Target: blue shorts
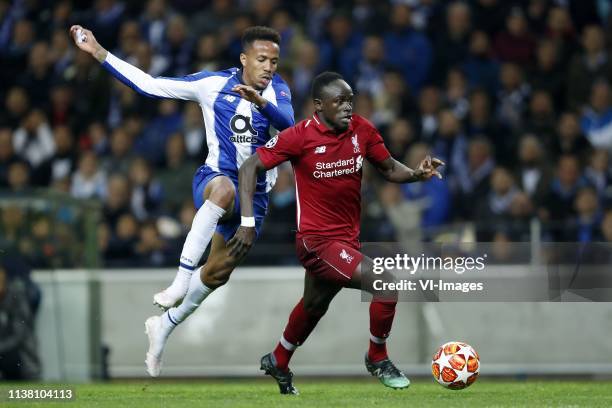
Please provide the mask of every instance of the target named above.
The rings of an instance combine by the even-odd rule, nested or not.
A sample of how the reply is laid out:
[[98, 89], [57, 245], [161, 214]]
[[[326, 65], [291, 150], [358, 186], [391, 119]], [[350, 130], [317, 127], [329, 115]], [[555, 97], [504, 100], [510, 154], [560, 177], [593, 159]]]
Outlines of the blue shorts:
[[[233, 237], [241, 223], [239, 194], [238, 191], [238, 181], [237, 174], [232, 175], [216, 171], [203, 164], [195, 173], [192, 184], [192, 191], [195, 208], [198, 209], [204, 204], [203, 193], [208, 183], [214, 178], [218, 176], [225, 176], [230, 178], [235, 187], [235, 200], [233, 212], [231, 218], [218, 223], [215, 231], [222, 235], [226, 243]], [[268, 194], [264, 191], [256, 191], [254, 195], [253, 206], [255, 221], [256, 234], [259, 235], [267, 211], [268, 201]]]

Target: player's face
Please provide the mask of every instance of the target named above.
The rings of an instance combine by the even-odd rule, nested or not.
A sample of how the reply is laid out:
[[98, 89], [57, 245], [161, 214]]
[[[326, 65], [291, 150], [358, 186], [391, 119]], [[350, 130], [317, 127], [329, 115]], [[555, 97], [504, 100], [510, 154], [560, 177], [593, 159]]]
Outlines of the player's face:
[[352, 88], [343, 80], [340, 79], [332, 82], [323, 88], [321, 98], [314, 101], [316, 111], [322, 116], [326, 123], [331, 126], [334, 130], [344, 132], [348, 127], [352, 118], [353, 108], [353, 96]]
[[252, 86], [256, 89], [261, 90], [265, 89], [268, 85], [277, 69], [279, 58], [279, 45], [270, 41], [256, 40], [249, 46], [248, 46], [240, 56], [241, 63], [243, 67], [243, 79], [246, 85]]

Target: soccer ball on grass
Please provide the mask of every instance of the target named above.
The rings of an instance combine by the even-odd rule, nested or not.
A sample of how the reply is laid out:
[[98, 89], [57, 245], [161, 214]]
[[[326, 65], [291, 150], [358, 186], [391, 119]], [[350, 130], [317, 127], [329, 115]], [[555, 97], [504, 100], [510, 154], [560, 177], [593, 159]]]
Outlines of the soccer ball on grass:
[[458, 390], [466, 388], [475, 382], [479, 375], [480, 369], [480, 363], [479, 356], [475, 349], [466, 343], [453, 341], [444, 344], [437, 349], [432, 358], [432, 372], [433, 376], [439, 384], [449, 389]]

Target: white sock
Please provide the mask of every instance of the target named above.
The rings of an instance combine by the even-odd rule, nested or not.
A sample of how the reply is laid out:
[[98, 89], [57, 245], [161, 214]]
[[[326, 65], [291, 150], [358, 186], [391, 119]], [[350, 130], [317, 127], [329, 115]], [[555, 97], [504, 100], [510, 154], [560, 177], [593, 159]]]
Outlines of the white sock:
[[371, 334], [370, 335], [370, 339], [373, 343], [380, 344], [384, 344], [386, 341], [386, 339], [384, 338], [377, 337]]
[[185, 240], [180, 259], [180, 264], [176, 275], [172, 283], [166, 290], [167, 293], [179, 297], [184, 296], [189, 287], [190, 279], [200, 260], [211, 240], [219, 220], [227, 211], [208, 200], [200, 207], [193, 220], [191, 228]]
[[199, 273], [194, 273], [191, 277], [188, 291], [182, 303], [177, 307], [171, 308], [164, 314], [163, 323], [164, 331], [171, 332], [175, 326], [179, 324], [192, 314], [208, 295], [214, 291], [202, 283]]

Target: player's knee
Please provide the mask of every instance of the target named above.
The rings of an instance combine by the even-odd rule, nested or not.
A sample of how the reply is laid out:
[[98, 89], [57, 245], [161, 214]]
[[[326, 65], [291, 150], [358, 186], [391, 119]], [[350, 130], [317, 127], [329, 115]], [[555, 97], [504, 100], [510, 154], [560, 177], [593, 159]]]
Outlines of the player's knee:
[[212, 190], [208, 199], [215, 203], [217, 205], [223, 208], [228, 209], [232, 206], [235, 196], [235, 188], [232, 182], [227, 179], [219, 178], [219, 182], [215, 184]]

